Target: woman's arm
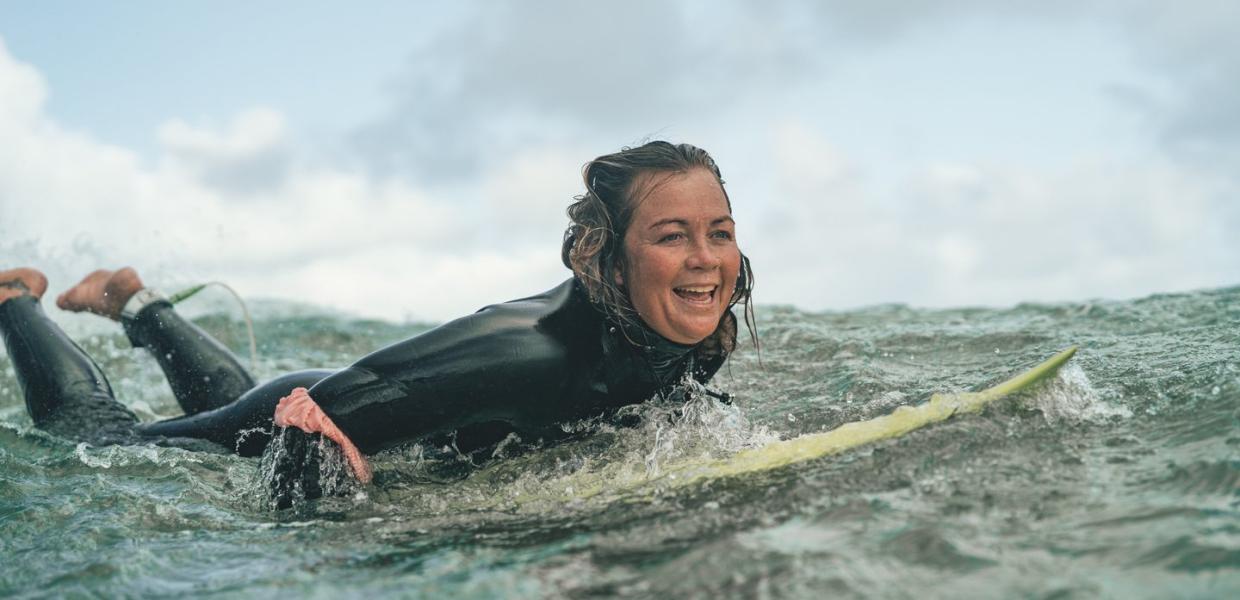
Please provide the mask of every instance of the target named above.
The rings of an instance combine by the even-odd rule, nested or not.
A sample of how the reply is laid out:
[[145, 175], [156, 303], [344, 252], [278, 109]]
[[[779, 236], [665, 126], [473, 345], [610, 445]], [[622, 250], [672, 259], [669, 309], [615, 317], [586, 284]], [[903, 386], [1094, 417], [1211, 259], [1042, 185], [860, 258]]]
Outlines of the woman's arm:
[[488, 307], [474, 314], [448, 323], [423, 334], [376, 351], [305, 390], [296, 391], [280, 401], [275, 424], [323, 434], [343, 446], [359, 479], [369, 470], [362, 455], [401, 443], [478, 424], [498, 421], [515, 425], [556, 419], [577, 357], [569, 355], [563, 330], [547, 326], [547, 316], [568, 302], [569, 284], [533, 298]]

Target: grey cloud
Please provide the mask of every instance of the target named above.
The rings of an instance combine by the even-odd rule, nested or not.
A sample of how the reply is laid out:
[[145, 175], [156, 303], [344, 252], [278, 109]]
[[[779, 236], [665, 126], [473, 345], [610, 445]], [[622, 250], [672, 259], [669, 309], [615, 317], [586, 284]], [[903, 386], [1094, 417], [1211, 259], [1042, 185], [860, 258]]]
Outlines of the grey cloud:
[[[494, 5], [420, 47], [392, 89], [393, 109], [356, 132], [352, 139], [373, 167], [381, 171], [411, 172], [422, 178], [457, 177], [475, 172], [481, 161], [518, 145], [590, 138], [598, 134], [634, 140], [663, 127], [725, 108], [758, 89], [792, 79], [814, 61], [809, 35], [785, 36], [790, 12], [762, 13], [649, 1], [608, 5], [559, 0]], [[696, 11], [711, 11], [709, 20]]]
[[295, 157], [292, 146], [280, 135], [274, 135], [269, 139], [245, 139], [244, 126], [234, 125], [235, 130], [223, 135], [213, 132], [192, 131], [180, 124], [168, 127], [163, 136], [162, 141], [166, 155], [174, 163], [194, 174], [201, 183], [228, 196], [274, 191], [288, 180]]
[[[1234, 3], [1130, 1], [996, 3], [983, 0], [908, 3], [899, 0], [747, 3], [668, 3], [651, 0], [609, 4], [548, 0], [491, 5], [420, 45], [390, 87], [392, 104], [389, 111], [355, 131], [350, 140], [369, 167], [382, 173], [406, 173], [422, 180], [461, 179], [515, 148], [534, 145], [561, 146], [600, 139], [631, 141], [697, 120], [718, 123], [732, 106], [757, 98], [770, 110], [801, 85], [819, 83], [829, 76], [831, 66], [866, 47], [925, 32], [957, 19], [1028, 20], [1065, 24], [1092, 23], [1123, 35], [1144, 65], [1176, 86], [1179, 98], [1140, 101], [1140, 109], [1168, 153], [1198, 165], [1237, 171], [1240, 157], [1240, 63], [1240, 36], [1234, 35], [1234, 24], [1240, 21], [1240, 5]], [[1133, 99], [1151, 92], [1134, 88], [1118, 106], [1131, 107]]]
[[287, 180], [292, 160], [289, 151], [282, 149], [274, 150], [253, 156], [222, 160], [203, 161], [199, 166], [199, 176], [203, 184], [227, 194], [247, 194], [278, 189]]
[[1235, 110], [1240, 104], [1240, 37], [1236, 34], [1240, 21], [1240, 4], [1221, 2], [1174, 5], [1158, 2], [1148, 2], [1129, 6], [1121, 14], [1123, 27], [1138, 53], [1138, 58], [1174, 85], [1173, 97], [1148, 102], [1145, 113], [1152, 118], [1165, 148], [1174, 156], [1221, 173], [1240, 174], [1240, 111]]
[[1240, 71], [1236, 79], [1207, 82], [1194, 86], [1193, 93], [1178, 106], [1164, 112], [1161, 130], [1161, 138], [1165, 146], [1176, 156], [1194, 164], [1206, 166], [1218, 171], [1240, 174], [1240, 111], [1236, 107], [1240, 106]]

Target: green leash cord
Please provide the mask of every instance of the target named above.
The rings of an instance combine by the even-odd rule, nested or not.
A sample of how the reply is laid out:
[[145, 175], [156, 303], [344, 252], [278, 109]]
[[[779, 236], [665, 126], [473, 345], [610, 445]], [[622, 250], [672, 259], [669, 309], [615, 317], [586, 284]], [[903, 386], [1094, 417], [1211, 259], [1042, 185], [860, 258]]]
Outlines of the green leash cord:
[[190, 298], [209, 286], [213, 285], [221, 287], [228, 291], [238, 302], [242, 311], [247, 330], [252, 370], [257, 370], [257, 360], [256, 339], [250, 314], [242, 297], [232, 288], [223, 282], [212, 281], [206, 283], [195, 285], [170, 295], [167, 299], [174, 305]]

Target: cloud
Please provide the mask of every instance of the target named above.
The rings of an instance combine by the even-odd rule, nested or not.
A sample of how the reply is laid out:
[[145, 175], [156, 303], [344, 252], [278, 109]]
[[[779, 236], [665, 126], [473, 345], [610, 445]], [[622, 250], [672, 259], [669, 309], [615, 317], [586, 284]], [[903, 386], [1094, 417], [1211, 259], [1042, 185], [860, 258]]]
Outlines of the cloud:
[[7, 47], [0, 38], [0, 58], [4, 58], [4, 68], [0, 70], [0, 127], [8, 128], [20, 123], [37, 120], [40, 116], [40, 111], [47, 97], [46, 83], [37, 70], [30, 66], [13, 62], [9, 58]]
[[845, 0], [808, 3], [815, 24], [831, 32], [829, 38], [866, 46], [890, 44], [903, 37], [919, 34], [933, 35], [951, 24], [971, 19], [984, 19], [999, 25], [1016, 22], [1038, 22], [1059, 28], [1091, 24], [1101, 33], [1115, 33], [1121, 37], [1136, 61], [1154, 77], [1150, 81], [1110, 86], [1118, 104], [1144, 116], [1165, 152], [1184, 162], [1226, 175], [1240, 173], [1240, 112], [1233, 107], [1240, 105], [1240, 36], [1236, 36], [1236, 24], [1240, 22], [1240, 3], [1205, 0], [1170, 4], [1157, 0], [1097, 0], [1082, 2], [995, 3], [981, 0], [911, 3], [896, 0], [858, 3]]
[[[247, 295], [293, 298], [389, 318], [447, 319], [515, 294], [535, 293], [566, 277], [555, 244], [564, 225], [563, 212], [550, 210], [555, 198], [566, 201], [578, 167], [559, 153], [519, 153], [497, 163], [474, 187], [432, 193], [399, 178], [375, 177], [311, 163], [292, 150], [282, 114], [272, 109], [246, 109], [218, 130], [171, 120], [159, 129], [162, 152], [153, 162], [60, 126], [45, 113], [46, 86], [37, 72], [0, 49], [0, 129], [6, 142], [0, 145], [0, 251], [7, 261], [26, 262], [47, 271], [55, 294], [98, 266], [136, 265], [151, 284], [169, 289], [209, 279], [223, 279]], [[535, 244], [530, 235], [546, 235], [550, 244]], [[538, 217], [523, 208], [539, 206]]]
[[354, 132], [352, 142], [365, 163], [378, 174], [404, 173], [426, 181], [469, 179], [502, 155], [526, 146], [577, 147], [582, 139], [612, 139], [630, 143], [669, 127], [681, 130], [732, 122], [733, 113], [758, 97], [765, 110], [776, 111], [784, 99], [805, 95], [807, 89], [835, 84], [838, 69], [909, 40], [941, 40], [962, 24], [980, 22], [997, 31], [1020, 23], [1055, 30], [1088, 28], [1093, 36], [1120, 36], [1154, 80], [1135, 82], [1098, 82], [1116, 91], [1114, 107], [1137, 108], [1170, 156], [1221, 172], [1240, 172], [1240, 114], [1232, 108], [1240, 101], [1240, 38], [1233, 34], [1240, 10], [1234, 3], [1190, 2], [1171, 6], [1158, 1], [997, 3], [980, 0], [912, 3], [895, 1], [859, 2], [685, 3], [640, 2], [607, 4], [546, 0], [481, 7], [448, 29], [422, 42], [390, 85], [391, 108]]
[[1240, 104], [1240, 36], [1236, 36], [1236, 23], [1240, 22], [1240, 4], [1225, 2], [1202, 2], [1173, 6], [1160, 2], [1148, 1], [1130, 4], [1120, 3], [1115, 14], [1141, 62], [1162, 77], [1167, 84], [1160, 89], [1128, 90], [1139, 97], [1139, 105], [1169, 152], [1181, 160], [1240, 178], [1240, 113], [1234, 109]]
[[288, 144], [284, 116], [272, 109], [249, 109], [236, 116], [223, 132], [194, 127], [179, 119], [174, 119], [161, 126], [157, 134], [171, 168], [180, 168], [197, 177], [205, 184], [226, 193], [244, 194], [277, 188], [287, 176], [292, 157]]
[[408, 173], [420, 179], [447, 180], [471, 177], [497, 158], [524, 146], [579, 147], [581, 139], [602, 138], [636, 141], [668, 125], [676, 125], [706, 113], [715, 115], [754, 93], [793, 79], [793, 74], [815, 59], [806, 36], [786, 37], [785, 17], [773, 10], [758, 15], [729, 6], [698, 6], [649, 0], [604, 4], [558, 0], [489, 5], [419, 46], [391, 87], [391, 110], [356, 131], [353, 141], [372, 167], [380, 173]]
[[758, 301], [792, 301], [803, 307], [820, 308], [867, 304], [879, 299], [923, 305], [993, 305], [1024, 301], [1145, 295], [1157, 291], [1203, 287], [1240, 279], [1240, 267], [1232, 259], [1240, 254], [1240, 243], [1220, 217], [1236, 189], [1226, 178], [1186, 170], [1163, 161], [1134, 162], [1112, 158], [1082, 159], [1060, 169], [1048, 171], [1025, 166], [976, 163], [932, 163], [897, 182], [891, 196], [824, 138], [810, 134], [798, 123], [787, 123], [772, 137], [772, 153], [784, 157], [773, 195], [780, 200], [755, 226], [740, 223], [742, 243], [754, 261], [759, 281]]

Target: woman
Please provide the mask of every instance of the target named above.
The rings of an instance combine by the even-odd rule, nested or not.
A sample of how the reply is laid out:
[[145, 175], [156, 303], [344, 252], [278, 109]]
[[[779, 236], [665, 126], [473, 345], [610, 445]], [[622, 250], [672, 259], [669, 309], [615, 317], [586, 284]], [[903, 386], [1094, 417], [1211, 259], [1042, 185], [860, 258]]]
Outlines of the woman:
[[714, 160], [700, 148], [658, 141], [595, 159], [582, 171], [587, 191], [568, 208], [571, 223], [563, 240], [562, 257], [574, 277], [543, 294], [492, 306], [366, 356], [346, 369], [301, 371], [258, 385], [228, 350], [177, 314], [169, 302], [145, 286], [134, 270], [96, 271], [56, 300], [63, 310], [93, 312], [121, 322], [132, 343], [153, 352], [187, 415], [144, 425], [116, 400], [100, 369], [41, 310], [38, 303], [48, 282], [33, 268], [0, 272], [0, 327], [35, 426], [61, 435], [100, 444], [151, 441], [178, 444], [213, 442], [243, 455], [259, 455], [271, 438], [272, 424], [324, 435], [342, 446], [354, 477], [365, 483], [372, 477], [365, 455], [408, 441], [451, 438], [462, 452], [489, 446], [514, 433], [529, 441], [564, 437], [559, 424], [607, 413], [661, 393], [689, 376], [705, 384], [736, 346], [737, 320], [730, 308], [743, 300], [751, 336], [756, 344], [749, 298], [754, 280], [746, 257], [738, 250], [730, 203]]

